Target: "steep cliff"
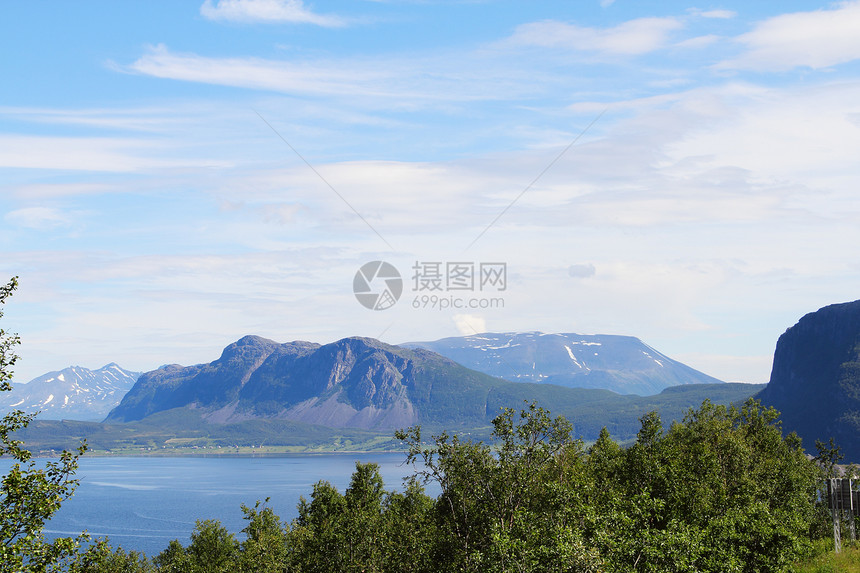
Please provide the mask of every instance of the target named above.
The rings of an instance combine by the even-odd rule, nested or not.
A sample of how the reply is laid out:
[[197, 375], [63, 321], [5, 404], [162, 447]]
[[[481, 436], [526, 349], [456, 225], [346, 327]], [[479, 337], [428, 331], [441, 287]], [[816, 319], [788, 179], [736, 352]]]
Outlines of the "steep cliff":
[[785, 431], [796, 431], [802, 437], [806, 450], [813, 452], [815, 440], [827, 441], [832, 436], [842, 448], [848, 461], [860, 462], [860, 301], [830, 305], [803, 317], [780, 337], [777, 343], [770, 382], [758, 396], [764, 404], [774, 407], [781, 411]]

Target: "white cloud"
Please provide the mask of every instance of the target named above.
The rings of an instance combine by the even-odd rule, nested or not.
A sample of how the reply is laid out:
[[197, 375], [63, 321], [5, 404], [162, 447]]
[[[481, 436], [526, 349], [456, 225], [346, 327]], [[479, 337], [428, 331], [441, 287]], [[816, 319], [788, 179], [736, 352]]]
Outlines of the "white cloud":
[[[690, 125], [682, 137], [664, 147], [664, 158], [678, 166], [687, 165], [700, 172], [728, 166], [744, 170], [753, 182], [772, 185], [785, 184], [800, 185], [817, 192], [850, 193], [851, 179], [857, 175], [855, 151], [860, 145], [860, 124], [851, 118], [860, 112], [860, 81], [848, 82], [835, 82], [802, 89], [768, 89], [739, 84], [730, 84], [720, 88], [690, 92], [682, 103], [683, 107], [697, 115], [701, 123]], [[832, 202], [818, 199], [810, 205], [816, 212]]]
[[341, 18], [334, 16], [317, 14], [304, 6], [302, 0], [214, 0], [205, 0], [200, 9], [201, 14], [208, 19], [244, 22], [274, 22], [305, 23], [328, 27], [337, 27], [345, 25], [345, 21]]
[[156, 77], [266, 90], [287, 93], [311, 93], [331, 95], [379, 95], [378, 82], [390, 77], [390, 72], [379, 70], [348, 70], [343, 67], [319, 62], [305, 64], [286, 61], [277, 61], [254, 58], [210, 58], [193, 54], [172, 54], [165, 45], [157, 45], [128, 68], [136, 72]]
[[195, 112], [199, 117], [201, 110], [201, 105], [165, 108], [140, 108], [118, 109], [109, 108], [79, 109], [60, 109], [17, 107], [0, 107], [0, 115], [14, 120], [39, 123], [55, 126], [61, 125], [116, 130], [131, 130], [141, 132], [163, 132], [181, 125], [186, 129], [189, 117]]
[[0, 167], [35, 169], [50, 169], [80, 171], [133, 172], [156, 168], [216, 166], [216, 162], [198, 159], [181, 160], [170, 157], [165, 151], [170, 145], [151, 141], [126, 138], [70, 137], [18, 135], [0, 135]]
[[702, 17], [714, 19], [732, 19], [736, 17], [737, 13], [733, 11], [729, 10], [712, 10], [708, 11], [705, 11], [700, 14]]
[[8, 212], [4, 217], [7, 222], [14, 225], [39, 230], [48, 230], [71, 226], [74, 222], [76, 217], [73, 214], [67, 213], [55, 208], [43, 207], [28, 207]]
[[569, 106], [568, 109], [576, 113], [581, 113], [596, 114], [606, 110], [611, 112], [618, 111], [643, 111], [650, 108], [654, 108], [674, 104], [686, 97], [684, 92], [677, 93], [668, 93], [652, 96], [613, 101], [583, 101], [575, 103]]
[[416, 104], [426, 101], [442, 102], [488, 100], [516, 97], [535, 90], [534, 85], [520, 80], [534, 79], [534, 70], [520, 72], [504, 67], [498, 62], [484, 62], [482, 66], [470, 59], [465, 63], [442, 56], [428, 58], [391, 56], [383, 59], [350, 59], [293, 61], [256, 58], [215, 58], [191, 54], [172, 53], [164, 44], [149, 48], [147, 53], [122, 70], [156, 77], [277, 92], [281, 93], [338, 97], [353, 104], [363, 103], [375, 108], [415, 110]]
[[652, 52], [666, 46], [670, 33], [681, 28], [683, 24], [678, 19], [669, 17], [652, 17], [631, 20], [610, 28], [592, 28], [556, 21], [534, 22], [518, 26], [509, 41], [513, 44], [567, 49], [585, 52], [594, 52], [612, 55], [639, 55]]
[[784, 14], [763, 21], [750, 32], [736, 39], [747, 49], [738, 58], [720, 63], [719, 68], [765, 71], [784, 71], [799, 67], [820, 69], [860, 59], [860, 1], [839, 3], [835, 9], [831, 9]]
[[712, 46], [724, 38], [717, 35], [711, 34], [699, 36], [684, 40], [675, 44], [675, 48], [690, 49], [702, 49]]
[[485, 319], [479, 316], [467, 314], [455, 314], [452, 318], [459, 333], [464, 336], [469, 336], [482, 333], [487, 332]]
[[82, 182], [80, 183], [40, 183], [23, 185], [12, 188], [12, 194], [17, 197], [28, 199], [39, 199], [68, 196], [82, 196], [86, 195], [107, 193], [120, 190], [120, 186], [100, 183]]
[[590, 264], [574, 264], [569, 267], [568, 272], [569, 276], [575, 278], [588, 278], [594, 276], [596, 272], [595, 265], [588, 263]]

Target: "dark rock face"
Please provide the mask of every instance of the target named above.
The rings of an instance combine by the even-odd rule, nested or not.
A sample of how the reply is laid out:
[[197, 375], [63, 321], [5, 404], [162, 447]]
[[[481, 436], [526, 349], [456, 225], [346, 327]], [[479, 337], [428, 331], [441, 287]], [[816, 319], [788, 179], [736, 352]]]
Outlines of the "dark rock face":
[[860, 462], [860, 300], [848, 303], [831, 305], [804, 316], [781, 336], [777, 343], [770, 383], [757, 396], [765, 405], [772, 406], [781, 411], [785, 431], [796, 431], [803, 439], [804, 447], [813, 454], [815, 440], [828, 441], [831, 436], [842, 449], [847, 461]]

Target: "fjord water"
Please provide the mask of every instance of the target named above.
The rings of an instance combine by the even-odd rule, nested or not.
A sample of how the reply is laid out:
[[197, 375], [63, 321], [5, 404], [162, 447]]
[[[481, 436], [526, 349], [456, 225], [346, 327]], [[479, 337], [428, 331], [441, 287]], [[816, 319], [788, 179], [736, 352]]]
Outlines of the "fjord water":
[[[356, 461], [378, 463], [387, 490], [402, 489], [402, 477], [413, 474], [413, 468], [404, 464], [405, 453], [375, 453], [371, 454], [295, 454], [273, 457], [81, 457], [77, 474], [80, 484], [73, 497], [66, 502], [45, 528], [46, 539], [76, 535], [85, 529], [94, 537], [109, 537], [111, 545], [155, 555], [167, 547], [170, 540], [175, 539], [187, 545], [196, 520], [217, 519], [241, 540], [240, 530], [247, 524], [242, 518], [241, 504], [253, 506], [255, 501], [270, 498], [269, 506], [286, 522], [297, 516], [296, 507], [302, 495], [309, 500], [314, 482], [326, 480], [343, 492], [349, 483]], [[5, 475], [11, 465], [11, 459], [0, 459], [0, 471]], [[37, 460], [38, 467], [44, 460]]]

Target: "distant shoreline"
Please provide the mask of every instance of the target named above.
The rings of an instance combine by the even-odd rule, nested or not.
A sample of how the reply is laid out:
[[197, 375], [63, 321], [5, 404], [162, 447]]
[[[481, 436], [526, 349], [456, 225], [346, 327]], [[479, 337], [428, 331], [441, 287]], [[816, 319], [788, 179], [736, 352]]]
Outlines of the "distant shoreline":
[[[222, 452], [212, 451], [207, 452], [193, 451], [132, 451], [128, 450], [116, 451], [88, 451], [81, 457], [90, 458], [151, 457], [172, 458], [183, 457], [206, 458], [247, 458], [286, 457], [298, 455], [344, 455], [367, 454], [406, 454], [407, 450], [403, 449], [389, 450], [385, 449], [361, 450], [292, 449], [282, 448], [263, 449], [261, 452], [259, 448], [241, 448]], [[52, 452], [41, 451], [32, 453], [32, 458], [49, 459], [57, 459], [61, 456], [59, 451]], [[0, 460], [7, 459], [14, 459], [10, 456], [0, 456]]]

